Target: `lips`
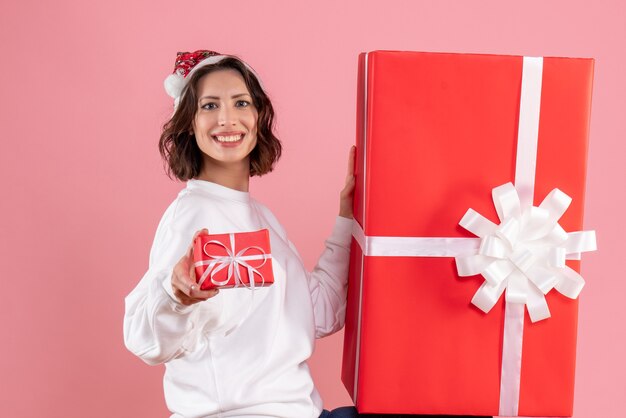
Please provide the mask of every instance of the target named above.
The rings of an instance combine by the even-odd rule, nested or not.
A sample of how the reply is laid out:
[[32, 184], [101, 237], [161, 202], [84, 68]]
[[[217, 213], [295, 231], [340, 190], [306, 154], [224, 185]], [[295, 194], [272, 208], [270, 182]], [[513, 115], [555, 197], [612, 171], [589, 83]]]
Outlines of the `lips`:
[[244, 134], [240, 133], [232, 134], [228, 133], [230, 134], [224, 134], [212, 135], [213, 139], [221, 143], [234, 143], [238, 142], [242, 140], [244, 136]]

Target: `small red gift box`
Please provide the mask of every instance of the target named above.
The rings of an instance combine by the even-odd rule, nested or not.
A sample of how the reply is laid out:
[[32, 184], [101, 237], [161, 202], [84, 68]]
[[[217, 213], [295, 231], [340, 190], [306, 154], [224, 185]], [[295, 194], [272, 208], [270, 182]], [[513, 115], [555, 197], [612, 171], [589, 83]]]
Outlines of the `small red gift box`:
[[269, 233], [267, 229], [257, 231], [237, 233], [201, 235], [194, 241], [194, 262], [196, 277], [201, 289], [244, 287], [252, 288], [262, 286], [268, 286], [275, 282], [272, 269]]
[[[567, 248], [582, 226], [593, 63], [588, 59], [377, 51], [359, 56], [357, 104], [357, 153], [353, 241], [351, 254], [342, 378], [360, 413], [384, 413], [525, 416], [572, 416], [578, 295], [584, 281], [577, 274], [576, 252], [591, 251], [595, 245]], [[557, 218], [561, 226], [545, 241], [546, 251], [533, 254], [535, 247], [515, 244], [532, 235], [527, 230], [537, 219], [550, 228], [537, 228], [537, 234], [550, 232]], [[478, 263], [490, 262], [491, 270], [480, 271]], [[535, 259], [546, 261], [545, 265], [535, 266]]]

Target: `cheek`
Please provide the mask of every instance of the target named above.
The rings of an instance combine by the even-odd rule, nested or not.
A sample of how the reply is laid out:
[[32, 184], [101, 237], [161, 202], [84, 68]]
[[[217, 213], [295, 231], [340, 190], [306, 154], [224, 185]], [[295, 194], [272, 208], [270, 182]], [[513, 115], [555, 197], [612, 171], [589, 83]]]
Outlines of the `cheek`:
[[249, 122], [251, 127], [254, 127], [255, 132], [258, 127], [258, 112], [255, 110], [256, 111], [252, 112], [251, 113], [249, 116]]
[[197, 136], [201, 133], [202, 129], [202, 125], [201, 121], [198, 120], [198, 118], [194, 117], [191, 124], [191, 128], [195, 135]]
[[192, 123], [192, 127], [194, 131], [201, 132], [211, 128], [215, 123], [213, 116], [206, 113], [199, 113], [194, 116]]

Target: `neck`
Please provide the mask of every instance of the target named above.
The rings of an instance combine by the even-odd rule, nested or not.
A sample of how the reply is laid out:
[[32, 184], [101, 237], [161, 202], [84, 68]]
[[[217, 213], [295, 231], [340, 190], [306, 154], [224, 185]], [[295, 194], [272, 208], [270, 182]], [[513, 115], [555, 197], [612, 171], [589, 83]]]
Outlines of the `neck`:
[[210, 159], [205, 158], [203, 162], [203, 167], [197, 179], [208, 181], [236, 190], [245, 192], [249, 192], [249, 179], [250, 175], [249, 164], [249, 159], [247, 158], [241, 161], [234, 163], [225, 163]]

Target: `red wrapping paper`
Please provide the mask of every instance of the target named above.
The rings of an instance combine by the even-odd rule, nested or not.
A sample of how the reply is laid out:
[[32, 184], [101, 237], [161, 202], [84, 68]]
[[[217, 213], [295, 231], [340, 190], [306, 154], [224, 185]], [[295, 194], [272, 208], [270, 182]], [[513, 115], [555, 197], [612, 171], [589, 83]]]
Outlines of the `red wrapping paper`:
[[[474, 237], [457, 224], [469, 207], [497, 222], [491, 195], [492, 188], [514, 180], [521, 81], [522, 56], [509, 56], [376, 51], [359, 57], [357, 123], [357, 151], [355, 217], [368, 236], [429, 237]], [[470, 304], [471, 299], [484, 280], [481, 276], [459, 278], [453, 258], [403, 257], [363, 257], [360, 247], [353, 239], [351, 257], [342, 378], [360, 413], [386, 413], [498, 415], [504, 315], [503, 297], [487, 315]], [[559, 223], [567, 231], [582, 230], [584, 192], [593, 67], [592, 59], [544, 58], [534, 202], [536, 206], [556, 186], [574, 199]], [[526, 312], [524, 327], [519, 416], [572, 416], [578, 302], [553, 291], [545, 295], [553, 317], [532, 324]], [[568, 265], [578, 271], [579, 262], [568, 261]]]
[[[250, 271], [248, 266], [253, 268], [252, 277], [255, 286], [270, 286], [274, 281], [271, 259], [271, 252], [269, 234], [267, 228], [259, 231], [228, 234], [214, 234], [198, 236], [194, 243], [194, 259], [196, 279], [199, 283], [206, 270], [210, 269], [209, 275], [201, 286], [202, 291], [214, 288], [228, 288], [244, 286], [250, 287]], [[237, 274], [234, 269], [238, 269], [241, 283], [237, 283]], [[197, 265], [203, 262], [215, 262], [214, 266], [210, 264]], [[218, 285], [213, 282], [228, 282], [222, 285]], [[231, 273], [229, 278], [229, 264], [232, 264]], [[217, 269], [218, 271], [211, 277], [211, 273]], [[230, 256], [240, 256], [235, 258], [234, 262]], [[212, 241], [217, 241], [223, 245], [218, 244]]]

